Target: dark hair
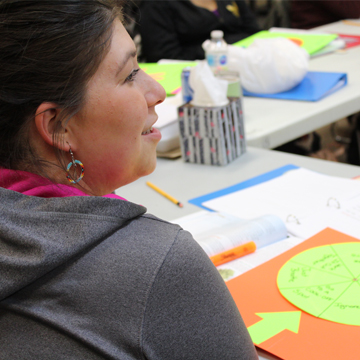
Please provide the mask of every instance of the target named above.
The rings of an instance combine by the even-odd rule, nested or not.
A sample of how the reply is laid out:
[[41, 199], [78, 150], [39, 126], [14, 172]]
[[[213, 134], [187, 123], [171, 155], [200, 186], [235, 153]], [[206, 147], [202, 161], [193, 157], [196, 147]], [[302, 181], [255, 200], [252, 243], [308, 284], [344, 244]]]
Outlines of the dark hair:
[[[53, 144], [57, 143], [60, 130], [63, 122], [69, 119], [80, 110], [84, 103], [87, 83], [96, 71], [109, 48], [114, 19], [121, 18], [122, 0], [1, 0], [0, 5], [0, 167], [12, 169], [34, 169], [39, 173], [43, 173], [46, 162], [38, 157], [31, 147], [29, 136], [29, 124], [40, 104], [44, 102], [52, 102], [62, 109], [57, 119], [57, 126], [53, 140]], [[64, 167], [63, 153], [58, 150], [57, 155], [60, 162]]]

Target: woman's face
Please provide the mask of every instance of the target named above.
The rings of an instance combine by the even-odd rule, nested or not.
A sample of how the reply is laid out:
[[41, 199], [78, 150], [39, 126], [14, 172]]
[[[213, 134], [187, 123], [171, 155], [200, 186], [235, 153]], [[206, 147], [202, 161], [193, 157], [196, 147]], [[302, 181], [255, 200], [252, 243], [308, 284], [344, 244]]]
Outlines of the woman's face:
[[138, 68], [134, 43], [120, 21], [115, 21], [110, 50], [107, 54], [97, 71], [88, 84], [85, 106], [68, 124], [67, 129], [69, 142], [76, 158], [84, 164], [84, 176], [83, 181], [94, 195], [103, 195], [111, 192], [118, 188], [152, 172], [156, 165], [156, 146], [161, 138], [160, 132], [152, 127], [158, 118], [154, 107], [165, 99], [165, 91], [158, 83]]

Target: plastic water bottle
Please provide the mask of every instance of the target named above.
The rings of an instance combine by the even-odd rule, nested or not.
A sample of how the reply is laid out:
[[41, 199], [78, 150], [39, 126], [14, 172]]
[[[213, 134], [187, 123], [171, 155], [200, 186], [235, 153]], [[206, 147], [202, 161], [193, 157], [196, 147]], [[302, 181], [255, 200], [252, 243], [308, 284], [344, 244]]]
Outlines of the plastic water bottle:
[[228, 69], [228, 55], [227, 44], [223, 38], [223, 31], [219, 30], [213, 30], [211, 33], [211, 40], [206, 50], [206, 59], [215, 76], [218, 72], [223, 71]]

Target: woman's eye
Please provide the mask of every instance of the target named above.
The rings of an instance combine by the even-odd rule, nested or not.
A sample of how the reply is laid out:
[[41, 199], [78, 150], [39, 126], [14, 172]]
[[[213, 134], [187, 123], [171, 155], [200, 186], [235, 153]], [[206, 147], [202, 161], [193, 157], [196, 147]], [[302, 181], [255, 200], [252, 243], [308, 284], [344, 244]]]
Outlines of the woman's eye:
[[138, 69], [134, 69], [130, 74], [125, 80], [125, 83], [134, 81], [137, 74], [140, 70], [140, 68]]

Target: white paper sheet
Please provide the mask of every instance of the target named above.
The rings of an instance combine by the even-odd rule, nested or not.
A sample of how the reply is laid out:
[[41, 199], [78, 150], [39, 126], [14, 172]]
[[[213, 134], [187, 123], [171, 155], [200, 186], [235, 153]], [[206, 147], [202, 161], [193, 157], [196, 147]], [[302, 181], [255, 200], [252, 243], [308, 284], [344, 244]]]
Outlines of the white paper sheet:
[[[205, 202], [203, 205], [216, 211], [223, 211], [242, 218], [249, 219], [266, 214], [273, 214], [278, 216], [285, 222], [288, 229], [292, 234], [302, 237], [308, 237], [312, 235], [326, 227], [332, 227], [337, 219], [338, 226], [342, 225], [339, 214], [347, 217], [347, 233], [360, 237], [360, 210], [358, 206], [360, 202], [360, 182], [353, 180], [324, 175], [303, 168], [299, 168], [288, 172], [281, 176], [260, 184]], [[331, 213], [331, 209], [336, 209], [339, 203], [341, 207], [341, 212]], [[353, 221], [348, 218], [352, 217]]]

